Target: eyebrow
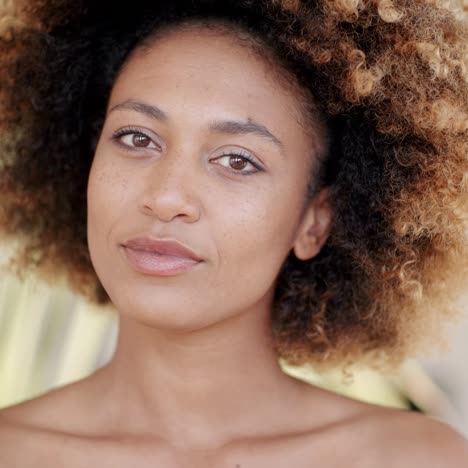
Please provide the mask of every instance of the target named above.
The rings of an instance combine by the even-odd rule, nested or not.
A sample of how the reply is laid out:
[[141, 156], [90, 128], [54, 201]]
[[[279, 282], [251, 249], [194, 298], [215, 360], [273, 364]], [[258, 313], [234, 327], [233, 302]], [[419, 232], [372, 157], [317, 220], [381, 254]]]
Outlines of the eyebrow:
[[[263, 125], [250, 118], [246, 121], [234, 121], [230, 120], [218, 121], [213, 121], [208, 125], [209, 130], [219, 133], [234, 135], [243, 134], [254, 134], [276, 145], [280, 150], [283, 157], [285, 156], [284, 149], [284, 144], [272, 133]], [[117, 110], [131, 110], [145, 115], [153, 119], [163, 122], [168, 122], [169, 118], [167, 114], [157, 106], [133, 100], [128, 100], [114, 106], [109, 110], [108, 114]]]

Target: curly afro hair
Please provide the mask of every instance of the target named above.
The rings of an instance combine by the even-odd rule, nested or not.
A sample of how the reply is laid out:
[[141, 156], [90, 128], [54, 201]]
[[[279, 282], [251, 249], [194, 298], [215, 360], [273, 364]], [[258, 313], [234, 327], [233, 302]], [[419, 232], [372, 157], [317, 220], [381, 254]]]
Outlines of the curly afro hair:
[[317, 257], [300, 262], [291, 251], [279, 273], [272, 313], [272, 326], [277, 354], [292, 364], [310, 363], [333, 365], [357, 361], [392, 366], [434, 339], [434, 332], [456, 312], [456, 300], [466, 281], [468, 251], [467, 232], [468, 179], [467, 138], [467, 26], [465, 20], [434, 0], [176, 0], [170, 2], [133, 0], [130, 15], [128, 4], [108, 1], [68, 0], [28, 0], [3, 11], [0, 24], [0, 133], [0, 224], [3, 237], [19, 241], [10, 267], [19, 274], [31, 268], [48, 279], [66, 277], [71, 287], [91, 300], [103, 304], [110, 301], [91, 265], [86, 236], [86, 183], [113, 82], [130, 52], [163, 26], [207, 18], [231, 25], [232, 32], [240, 31], [272, 53], [279, 68], [291, 74], [316, 110], [309, 123], [313, 125], [319, 110], [328, 129], [328, 147], [319, 172], [314, 170], [305, 199], [313, 197], [319, 187], [329, 187], [334, 215], [330, 236]]

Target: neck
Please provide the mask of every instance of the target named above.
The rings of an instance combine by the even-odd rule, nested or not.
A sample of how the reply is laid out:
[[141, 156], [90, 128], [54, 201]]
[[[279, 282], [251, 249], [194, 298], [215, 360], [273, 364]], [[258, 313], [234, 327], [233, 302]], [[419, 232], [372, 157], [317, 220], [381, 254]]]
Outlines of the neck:
[[285, 422], [285, 399], [295, 398], [304, 385], [282, 372], [273, 348], [268, 310], [245, 313], [212, 326], [197, 331], [183, 332], [157, 330], [127, 318], [121, 318], [118, 344], [113, 359], [103, 370], [110, 385], [105, 398], [114, 405], [111, 411], [115, 416], [114, 427], [124, 427], [135, 432], [150, 432], [178, 447], [209, 447], [220, 446], [230, 440], [260, 433], [266, 426], [271, 430], [276, 424], [284, 428]]

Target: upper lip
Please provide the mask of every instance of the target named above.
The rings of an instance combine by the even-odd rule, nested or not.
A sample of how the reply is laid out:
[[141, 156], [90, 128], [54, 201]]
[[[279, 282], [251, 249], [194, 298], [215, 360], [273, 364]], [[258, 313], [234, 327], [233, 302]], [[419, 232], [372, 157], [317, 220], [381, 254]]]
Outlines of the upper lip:
[[160, 254], [169, 255], [193, 259], [196, 261], [202, 261], [202, 259], [198, 256], [188, 247], [176, 240], [168, 239], [156, 239], [148, 237], [138, 237], [126, 241], [123, 245], [135, 250], [141, 250]]

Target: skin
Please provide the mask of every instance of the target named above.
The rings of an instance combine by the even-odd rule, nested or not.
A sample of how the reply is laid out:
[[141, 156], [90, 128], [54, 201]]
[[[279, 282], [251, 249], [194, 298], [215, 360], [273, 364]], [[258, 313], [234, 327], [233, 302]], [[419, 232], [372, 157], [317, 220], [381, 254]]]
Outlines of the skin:
[[[95, 154], [88, 185], [88, 241], [93, 265], [120, 315], [120, 331], [114, 359], [91, 376], [0, 412], [0, 466], [135, 467], [220, 467], [399, 466], [462, 466], [466, 443], [448, 427], [424, 417], [354, 401], [306, 384], [282, 373], [272, 346], [269, 318], [277, 273], [291, 249], [303, 261], [316, 255], [328, 236], [332, 215], [325, 190], [321, 192], [303, 209], [303, 195], [316, 144], [301, 124], [298, 96], [273, 77], [268, 64], [226, 34], [188, 28], [166, 34], [145, 51], [137, 51], [129, 58], [112, 91], [105, 123]], [[155, 277], [136, 272], [130, 267], [120, 243], [130, 238], [149, 233], [182, 241], [205, 260], [195, 269], [173, 277]], [[261, 123], [282, 142], [282, 149], [255, 134], [232, 135], [208, 130], [213, 120], [251, 120]], [[137, 150], [126, 151], [111, 136], [125, 126], [136, 127], [150, 137]], [[246, 172], [254, 169], [222, 154], [239, 148], [255, 158], [264, 170], [249, 176], [235, 173], [232, 166]], [[114, 108], [131, 100], [158, 106], [169, 117], [164, 122], [130, 109]], [[129, 134], [119, 141], [130, 146], [137, 141]]]

